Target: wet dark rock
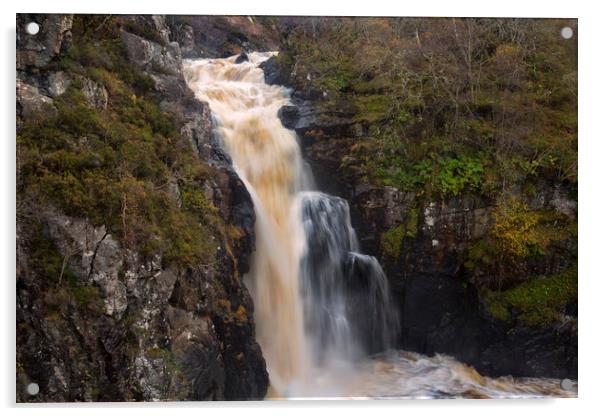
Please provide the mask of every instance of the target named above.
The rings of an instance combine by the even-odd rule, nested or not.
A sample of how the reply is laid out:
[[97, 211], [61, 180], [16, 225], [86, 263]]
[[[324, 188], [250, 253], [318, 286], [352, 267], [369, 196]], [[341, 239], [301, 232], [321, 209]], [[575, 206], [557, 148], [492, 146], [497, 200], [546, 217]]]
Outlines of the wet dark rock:
[[280, 66], [278, 62], [277, 57], [273, 56], [268, 59], [260, 64], [260, 68], [263, 70], [265, 82], [269, 85], [289, 85], [289, 78], [286, 73], [284, 69]]
[[170, 329], [171, 349], [182, 364], [184, 369], [184, 373], [188, 379], [193, 380], [192, 393], [192, 400], [218, 400], [224, 396], [225, 373], [219, 345], [214, 341], [217, 337], [211, 320], [206, 317], [199, 317], [183, 309], [168, 307], [166, 314]]
[[239, 54], [235, 61], [236, 64], [239, 64], [244, 62], [248, 62], [249, 60], [248, 55], [244, 52], [243, 52]]
[[407, 277], [397, 289], [398, 302], [402, 305], [401, 313], [403, 330], [399, 342], [400, 347], [430, 355], [437, 353], [446, 353], [474, 367], [482, 374], [490, 376], [545, 377], [577, 379], [577, 327], [573, 319], [569, 319], [564, 323], [542, 328], [529, 327], [519, 324], [510, 324], [484, 317], [479, 311], [479, 305], [475, 290], [470, 286], [466, 287], [462, 282], [449, 276], [431, 274]]
[[383, 285], [387, 280], [378, 262], [374, 257], [351, 252], [347, 259], [344, 269], [347, 291], [348, 301], [351, 306], [349, 316], [358, 337], [358, 342], [367, 353], [372, 354], [379, 353], [388, 349], [396, 347], [400, 329], [398, 311], [392, 307], [388, 286]]
[[283, 106], [279, 111], [278, 115], [284, 126], [295, 131], [302, 136], [302, 145], [306, 147], [313, 144], [321, 137], [325, 135], [334, 136], [352, 136], [353, 127], [354, 123], [351, 119], [353, 115], [352, 109], [343, 104], [335, 111], [323, 109], [309, 101], [293, 97], [291, 101], [291, 105]]
[[298, 121], [299, 115], [299, 110], [297, 106], [287, 105], [280, 108], [278, 112], [278, 116], [280, 119], [284, 127], [288, 129], [294, 129]]

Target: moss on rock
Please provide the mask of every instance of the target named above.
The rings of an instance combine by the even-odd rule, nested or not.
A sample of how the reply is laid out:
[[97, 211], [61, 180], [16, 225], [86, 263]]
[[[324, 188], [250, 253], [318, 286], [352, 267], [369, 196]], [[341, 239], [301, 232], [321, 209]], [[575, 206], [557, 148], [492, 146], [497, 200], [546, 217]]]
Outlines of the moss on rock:
[[482, 293], [482, 299], [490, 314], [497, 319], [508, 321], [512, 317], [531, 326], [540, 326], [560, 321], [567, 305], [577, 301], [577, 267], [573, 265], [560, 273], [529, 280], [506, 291], [496, 292], [487, 290]]
[[[18, 187], [19, 196], [26, 192], [39, 204], [53, 203], [70, 216], [88, 218], [95, 226], [106, 225], [125, 247], [133, 249], [150, 258], [158, 254], [163, 257], [165, 265], [192, 266], [212, 263], [216, 251], [212, 236], [217, 230], [216, 210], [202, 193], [208, 170], [204, 163], [190, 151], [188, 142], [180, 134], [180, 127], [175, 117], [161, 110], [158, 97], [152, 91], [150, 82], [143, 81], [149, 77], [128, 62], [118, 30], [119, 18], [113, 17], [98, 22], [91, 16], [75, 16], [73, 41], [64, 57], [50, 65], [67, 68], [73, 78], [65, 93], [55, 99], [56, 113], [40, 113], [21, 122], [17, 133], [19, 158]], [[90, 106], [83, 93], [84, 79], [92, 79], [108, 91], [107, 109]], [[182, 207], [169, 191], [175, 177], [176, 186], [184, 190]], [[101, 30], [89, 33], [88, 24], [97, 22]]]
[[397, 258], [401, 255], [405, 238], [415, 238], [418, 230], [418, 209], [413, 207], [409, 212], [405, 222], [393, 227], [381, 235], [381, 248], [384, 254], [392, 258]]

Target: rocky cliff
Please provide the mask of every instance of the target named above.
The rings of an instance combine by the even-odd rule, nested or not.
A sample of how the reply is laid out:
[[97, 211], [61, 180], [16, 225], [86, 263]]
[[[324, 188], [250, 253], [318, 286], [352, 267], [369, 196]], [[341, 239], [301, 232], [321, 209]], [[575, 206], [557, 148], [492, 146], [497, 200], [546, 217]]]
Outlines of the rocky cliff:
[[[491, 192], [460, 187], [450, 192], [440, 191], [463, 181], [460, 162], [447, 172], [446, 159], [440, 161], [439, 171], [428, 171], [434, 181], [447, 174], [438, 192], [431, 183], [405, 190], [401, 184], [368, 168], [373, 160], [393, 157], [376, 144], [379, 131], [395, 121], [396, 103], [390, 98], [389, 107], [381, 106], [379, 101], [388, 87], [383, 83], [384, 69], [365, 69], [376, 62], [362, 61], [355, 50], [339, 43], [343, 33], [362, 47], [378, 56], [379, 45], [370, 45], [371, 23], [350, 23], [346, 33], [344, 22], [329, 22], [325, 19], [324, 25], [317, 35], [308, 29], [292, 31], [279, 56], [263, 64], [267, 82], [290, 86], [292, 105], [281, 108], [280, 116], [284, 125], [297, 131], [305, 154], [314, 172], [318, 188], [349, 200], [353, 222], [364, 250], [380, 259], [389, 278], [400, 310], [402, 331], [397, 347], [428, 354], [447, 353], [473, 366], [485, 375], [499, 375], [577, 378], [576, 257], [576, 228], [577, 206], [575, 188], [570, 182], [535, 173], [526, 186], [524, 182], [513, 183], [512, 172], [502, 172], [498, 190]], [[416, 148], [430, 142], [439, 155], [450, 154], [455, 145], [436, 142], [440, 137], [424, 137], [424, 131], [403, 130], [393, 132], [402, 138], [410, 134], [420, 135]], [[423, 49], [413, 57], [411, 48], [405, 44], [395, 68], [416, 67], [416, 61], [428, 58]], [[398, 171], [412, 157], [410, 148], [396, 163]], [[427, 125], [443, 122], [427, 115], [420, 114], [420, 122]], [[318, 62], [306, 62], [299, 55], [309, 50]], [[483, 172], [478, 166], [466, 179], [477, 177]], [[366, 31], [366, 36], [357, 36], [358, 25]], [[425, 20], [432, 31], [438, 22]], [[387, 21], [375, 27], [384, 32]], [[428, 73], [418, 73], [419, 79], [428, 79]], [[466, 123], [474, 121], [474, 113], [469, 113]], [[407, 125], [409, 113], [403, 113], [404, 121]], [[425, 155], [416, 165], [433, 156]], [[314, 39], [323, 39], [321, 48]], [[411, 100], [405, 94], [399, 100]], [[426, 36], [434, 36], [424, 28]], [[384, 58], [392, 59], [384, 50]], [[454, 162], [463, 160], [461, 154]]]
[[[182, 52], [163, 16], [22, 15], [17, 16], [18, 203], [17, 240], [17, 400], [22, 402], [43, 401], [102, 401], [262, 399], [267, 391], [268, 377], [260, 347], [255, 341], [252, 300], [242, 281], [254, 243], [254, 212], [249, 194], [212, 136], [212, 121], [207, 105], [196, 100], [182, 77]], [[36, 36], [25, 33], [25, 25], [32, 20], [42, 28]], [[28, 383], [38, 383], [40, 393], [32, 397], [26, 393]]]

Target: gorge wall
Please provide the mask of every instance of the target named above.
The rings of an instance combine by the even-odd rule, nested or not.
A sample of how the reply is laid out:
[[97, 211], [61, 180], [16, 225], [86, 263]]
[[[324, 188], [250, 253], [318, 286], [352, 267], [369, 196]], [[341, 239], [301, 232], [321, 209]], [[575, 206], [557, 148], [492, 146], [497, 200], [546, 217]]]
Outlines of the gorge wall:
[[[263, 64], [267, 82], [289, 86], [292, 90], [292, 105], [281, 108], [280, 115], [283, 125], [296, 130], [315, 175], [318, 188], [347, 199], [350, 203], [353, 226], [357, 229], [362, 249], [380, 259], [392, 286], [400, 309], [402, 332], [397, 344], [401, 348], [427, 354], [444, 353], [470, 364], [483, 374], [493, 376], [577, 377], [577, 323], [576, 292], [576, 236], [572, 233], [576, 223], [577, 207], [575, 187], [567, 181], [538, 177], [527, 188], [510, 180], [503, 194], [511, 196], [514, 226], [533, 212], [545, 229], [543, 217], [550, 218], [558, 238], [552, 242], [545, 236], [546, 249], [518, 260], [512, 257], [496, 259], [495, 248], [498, 241], [492, 236], [502, 225], [504, 198], [462, 188], [454, 195], [438, 195], [425, 189], [406, 190], [375, 178], [376, 171], [360, 167], [379, 157], [375, 134], [390, 110], [378, 104], [386, 88], [378, 71], [347, 81], [356, 67], [370, 62], [346, 61], [355, 52], [339, 42], [347, 36], [353, 40], [355, 25], [346, 33], [344, 19], [334, 22], [324, 19], [322, 30], [300, 29], [285, 41], [280, 56]], [[308, 44], [317, 45], [315, 39], [331, 36], [333, 44], [317, 50], [309, 49]], [[401, 66], [413, 64], [412, 49], [401, 51]], [[298, 54], [307, 51], [319, 62], [307, 63]], [[369, 23], [355, 23], [371, 34]], [[510, 269], [502, 279], [498, 267]], [[371, 85], [362, 90], [356, 85]], [[426, 137], [422, 143], [437, 139]], [[522, 234], [533, 231], [525, 227]], [[408, 38], [413, 40], [413, 27]]]
[[[225, 155], [213, 139], [211, 115], [207, 105], [196, 100], [182, 76], [182, 50], [163, 16], [20, 15], [17, 19], [17, 162], [17, 402], [263, 399], [268, 388], [268, 376], [260, 347], [256, 342], [252, 300], [242, 280], [254, 247], [254, 211], [250, 196]], [[25, 32], [25, 25], [32, 20], [40, 24], [41, 30], [35, 37]], [[38, 383], [41, 392], [35, 397], [24, 393], [28, 383]]]

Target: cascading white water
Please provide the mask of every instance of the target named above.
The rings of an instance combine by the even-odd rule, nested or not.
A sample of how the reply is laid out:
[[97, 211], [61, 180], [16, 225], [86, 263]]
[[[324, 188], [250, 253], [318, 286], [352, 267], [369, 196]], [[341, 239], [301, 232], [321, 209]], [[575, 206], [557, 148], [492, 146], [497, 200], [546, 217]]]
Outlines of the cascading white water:
[[[386, 348], [385, 338], [394, 328], [394, 320], [389, 317], [388, 290], [384, 274], [375, 259], [360, 254], [356, 238], [350, 223], [348, 206], [344, 200], [309, 190], [311, 174], [304, 164], [294, 132], [283, 127], [277, 115], [279, 108], [289, 102], [285, 88], [266, 85], [259, 64], [270, 57], [273, 53], [250, 53], [248, 62], [236, 63], [236, 58], [185, 61], [185, 72], [189, 84], [200, 99], [209, 103], [217, 125], [217, 134], [232, 159], [234, 167], [252, 195], [257, 218], [256, 226], [257, 248], [252, 260], [252, 268], [247, 282], [254, 300], [258, 340], [265, 354], [272, 387], [281, 394], [293, 394], [304, 390], [316, 376], [316, 369], [349, 363], [372, 350]], [[355, 321], [349, 318], [362, 307], [351, 304], [352, 299], [366, 306], [365, 317], [357, 315]], [[378, 342], [363, 343], [367, 337]], [[357, 299], [365, 293], [365, 300]]]
[[273, 396], [300, 397], [322, 396], [341, 397], [405, 397], [413, 395], [441, 396], [478, 394], [493, 397], [513, 395], [536, 396], [543, 391], [564, 395], [545, 381], [539, 383], [487, 379], [480, 376], [472, 369], [445, 357], [433, 359], [407, 353], [366, 360], [360, 358], [388, 349], [397, 333], [397, 318], [391, 306], [386, 278], [376, 258], [361, 254], [350, 222], [348, 205], [345, 200], [311, 190], [311, 174], [302, 159], [295, 133], [284, 128], [277, 115], [279, 108], [289, 102], [287, 91], [283, 87], [267, 85], [259, 65], [275, 53], [250, 53], [246, 62], [236, 63], [238, 55], [223, 59], [184, 60], [184, 71], [187, 81], [199, 100], [209, 103], [216, 126], [216, 134], [232, 159], [234, 168], [245, 184], [253, 200], [256, 216], [256, 249], [246, 281], [254, 301], [257, 337], [266, 359]]
[[298, 197], [305, 234], [306, 248], [301, 263], [301, 289], [306, 329], [313, 344], [314, 357], [323, 365], [338, 360], [351, 362], [370, 353], [382, 351], [390, 347], [397, 332], [397, 316], [391, 306], [387, 279], [378, 261], [373, 257], [359, 253], [359, 244], [351, 224], [348, 205], [345, 200], [318, 192], [303, 192]]
[[269, 53], [251, 53], [248, 62], [235, 63], [236, 56], [225, 59], [211, 59], [185, 62], [185, 71], [189, 84], [201, 100], [208, 102], [217, 124], [217, 134], [232, 159], [234, 167], [245, 184], [253, 199], [256, 215], [256, 247], [247, 284], [254, 300], [257, 337], [266, 358], [271, 385], [280, 393], [285, 392], [293, 382], [303, 383], [307, 378], [312, 361], [303, 325], [302, 306], [299, 300], [299, 263], [305, 243], [300, 218], [295, 212], [295, 195], [307, 186], [308, 176], [303, 169], [303, 163], [295, 134], [283, 127], [277, 116], [278, 109], [289, 101], [283, 88], [265, 85], [262, 71], [257, 64], [273, 55]]

